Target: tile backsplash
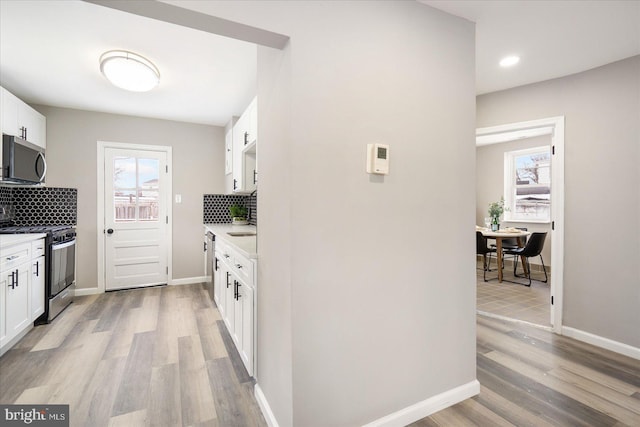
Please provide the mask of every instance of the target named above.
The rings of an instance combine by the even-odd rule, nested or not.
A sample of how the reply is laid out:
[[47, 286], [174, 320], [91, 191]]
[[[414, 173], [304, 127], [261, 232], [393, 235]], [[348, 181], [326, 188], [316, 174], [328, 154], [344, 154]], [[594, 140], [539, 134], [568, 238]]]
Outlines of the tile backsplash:
[[10, 208], [10, 215], [6, 218], [18, 226], [53, 225], [77, 225], [77, 189], [50, 187], [0, 187], [0, 205]]
[[243, 205], [249, 209], [249, 224], [257, 225], [257, 207], [256, 196], [213, 194], [205, 194], [203, 204], [203, 223], [231, 223], [231, 217], [229, 213], [229, 207], [234, 204]]

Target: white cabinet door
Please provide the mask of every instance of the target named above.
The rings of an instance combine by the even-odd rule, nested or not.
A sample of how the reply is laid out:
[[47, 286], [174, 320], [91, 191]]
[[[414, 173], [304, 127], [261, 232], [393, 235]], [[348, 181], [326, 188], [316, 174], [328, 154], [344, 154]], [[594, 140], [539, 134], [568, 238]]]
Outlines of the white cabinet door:
[[225, 135], [225, 175], [232, 173], [233, 169], [233, 130], [231, 127]]
[[224, 304], [225, 308], [225, 313], [223, 316], [224, 321], [232, 337], [235, 326], [235, 305], [234, 282], [234, 277], [227, 267], [225, 265], [225, 277], [223, 278], [226, 282], [222, 284], [225, 286], [224, 294], [225, 292], [225, 300]]
[[0, 87], [1, 104], [2, 108], [1, 119], [2, 133], [9, 134], [7, 135], [21, 136], [21, 131], [19, 130], [18, 119], [18, 113], [19, 105], [21, 101], [16, 97], [5, 89]]
[[232, 337], [234, 341], [239, 352], [241, 354], [242, 337], [243, 327], [242, 328], [243, 314], [243, 307], [241, 303], [241, 297], [239, 297], [241, 290], [244, 286], [240, 280], [236, 277], [233, 278], [234, 300], [234, 328], [232, 333]]
[[232, 137], [233, 144], [232, 149], [232, 160], [233, 192], [243, 192], [243, 171], [242, 164], [243, 156], [242, 152], [244, 147], [244, 131], [247, 117], [243, 114], [236, 123], [233, 128]]
[[14, 95], [2, 87], [0, 90], [1, 95], [2, 115], [0, 120], [2, 128], [2, 133], [20, 137], [43, 148], [46, 148], [46, 118], [41, 114], [29, 106]]
[[44, 116], [23, 102], [20, 102], [18, 112], [18, 119], [19, 127], [24, 129], [24, 139], [43, 148], [46, 148], [46, 120]]
[[256, 156], [257, 130], [257, 98], [254, 99], [241, 116], [233, 127], [232, 167], [233, 185], [233, 192], [238, 193], [249, 193], [256, 189], [256, 175], [257, 171]]
[[248, 128], [247, 130], [248, 134], [247, 141], [247, 145], [257, 141], [257, 98], [254, 98], [247, 110], [248, 120]]
[[219, 256], [219, 252], [216, 251], [214, 257], [213, 271], [214, 281], [214, 301], [219, 310], [221, 306], [221, 296], [222, 288], [224, 283], [221, 272], [220, 261]]
[[44, 255], [36, 258], [32, 261], [31, 270], [30, 299], [30, 310], [31, 321], [37, 319], [40, 315], [44, 313], [45, 305], [45, 259]]
[[21, 332], [30, 322], [29, 287], [30, 289], [30, 261], [20, 265], [8, 273], [8, 283], [6, 287], [6, 340], [10, 340]]
[[[253, 362], [254, 324], [254, 293], [252, 288], [248, 286], [241, 286], [240, 289], [238, 301], [238, 305], [242, 307], [241, 326], [241, 338], [239, 344], [239, 351], [242, 359], [248, 371], [249, 375], [253, 376]], [[236, 325], [236, 329], [238, 329], [238, 325]]]
[[7, 337], [6, 322], [6, 295], [7, 289], [11, 284], [11, 270], [7, 270], [0, 273], [0, 308], [2, 311], [0, 314], [0, 349], [8, 341]]

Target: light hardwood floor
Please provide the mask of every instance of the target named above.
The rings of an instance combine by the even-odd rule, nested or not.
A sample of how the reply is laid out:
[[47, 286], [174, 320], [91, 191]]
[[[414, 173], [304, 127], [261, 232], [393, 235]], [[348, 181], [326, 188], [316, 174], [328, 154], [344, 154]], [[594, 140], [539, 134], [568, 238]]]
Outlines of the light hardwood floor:
[[81, 297], [50, 325], [36, 327], [20, 342], [0, 359], [0, 402], [33, 404], [44, 403], [69, 404], [71, 426], [103, 426], [267, 426], [253, 395], [253, 381], [248, 375], [225, 327], [202, 285], [186, 285], [113, 292], [97, 296]]
[[534, 327], [477, 316], [477, 377], [482, 387], [479, 395], [437, 413], [413, 424], [414, 427], [451, 426], [571, 426], [640, 426], [640, 361], [617, 354]]
[[[0, 358], [0, 403], [70, 403], [71, 426], [222, 426], [266, 426], [253, 395], [253, 382], [248, 376], [225, 328], [201, 284], [115, 292], [80, 298], [50, 325], [36, 327], [15, 347]], [[640, 426], [640, 362], [536, 328], [478, 316], [477, 343], [478, 379], [482, 385], [480, 395], [417, 422], [413, 426]]]

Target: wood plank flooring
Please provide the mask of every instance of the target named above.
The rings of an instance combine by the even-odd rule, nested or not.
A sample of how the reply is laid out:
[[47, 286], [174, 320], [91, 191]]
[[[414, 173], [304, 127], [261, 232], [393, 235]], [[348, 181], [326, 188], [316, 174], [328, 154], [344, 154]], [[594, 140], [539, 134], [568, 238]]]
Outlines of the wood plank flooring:
[[437, 413], [411, 425], [415, 427], [452, 426], [617, 426], [640, 426], [640, 361], [636, 360], [530, 326], [477, 316], [477, 377], [482, 387], [479, 395]]
[[70, 426], [168, 426], [259, 426], [267, 426], [253, 395], [253, 381], [247, 373], [226, 329], [203, 286], [199, 284], [121, 291], [79, 298], [51, 324], [37, 327], [0, 359], [0, 402], [33, 404], [58, 403], [70, 405]]
[[[267, 426], [253, 395], [253, 382], [246, 372], [224, 325], [202, 285], [186, 285], [115, 292], [79, 298], [53, 324], [37, 327], [0, 359], [0, 403], [70, 403], [71, 426], [170, 426]], [[477, 377], [481, 384], [481, 394], [417, 422], [413, 426], [640, 426], [640, 362], [635, 360], [533, 327], [477, 316]]]

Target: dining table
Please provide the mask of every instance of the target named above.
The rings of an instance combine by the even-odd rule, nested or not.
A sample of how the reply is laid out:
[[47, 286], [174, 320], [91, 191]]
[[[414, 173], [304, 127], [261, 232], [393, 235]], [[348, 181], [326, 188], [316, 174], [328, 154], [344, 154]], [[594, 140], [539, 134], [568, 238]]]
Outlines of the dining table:
[[[502, 267], [503, 263], [503, 252], [502, 248], [503, 240], [506, 239], [516, 238], [517, 243], [519, 247], [524, 247], [525, 243], [525, 238], [531, 234], [530, 232], [513, 228], [500, 229], [496, 231], [481, 227], [477, 227], [477, 231], [481, 232], [486, 239], [495, 239], [496, 243], [496, 253], [498, 269], [498, 281], [503, 282], [503, 271]], [[522, 263], [525, 274], [528, 274], [528, 269], [525, 257], [521, 257]]]

